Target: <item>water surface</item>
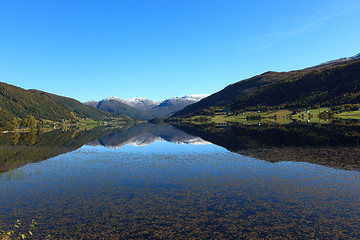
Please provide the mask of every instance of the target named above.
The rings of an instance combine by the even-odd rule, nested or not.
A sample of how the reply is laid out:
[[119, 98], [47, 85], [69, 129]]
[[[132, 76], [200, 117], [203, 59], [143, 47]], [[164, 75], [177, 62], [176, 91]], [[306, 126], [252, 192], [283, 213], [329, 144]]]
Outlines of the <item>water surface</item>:
[[[39, 224], [35, 232], [36, 238], [41, 239], [50, 234], [56, 239], [132, 239], [174, 239], [237, 239], [241, 238], [334, 239], [356, 239], [360, 233], [360, 172], [352, 171], [300, 161], [266, 161], [229, 151], [223, 147], [210, 143], [215, 131], [207, 131], [207, 138], [204, 134], [190, 135], [174, 127], [167, 125], [162, 127], [147, 125], [112, 132], [108, 135], [98, 135], [86, 145], [81, 145], [65, 153], [40, 162], [30, 163], [10, 171], [6, 171], [0, 175], [0, 225], [7, 227], [19, 218], [25, 223], [34, 217]], [[77, 142], [89, 134], [71, 134], [78, 137]], [[248, 147], [236, 149], [253, 152], [255, 148]], [[262, 144], [262, 149], [275, 149]], [[63, 140], [63, 148], [70, 140]], [[319, 144], [320, 148], [330, 147]], [[39, 141], [46, 136], [38, 136]], [[35, 144], [29, 147], [41, 147]]]

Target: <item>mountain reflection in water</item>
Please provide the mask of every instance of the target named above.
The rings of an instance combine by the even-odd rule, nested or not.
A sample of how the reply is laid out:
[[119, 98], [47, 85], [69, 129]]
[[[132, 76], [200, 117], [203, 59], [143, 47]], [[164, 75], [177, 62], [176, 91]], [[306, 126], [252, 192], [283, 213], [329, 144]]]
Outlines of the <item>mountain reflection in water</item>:
[[195, 145], [206, 144], [210, 144], [210, 142], [205, 141], [200, 138], [186, 133], [168, 124], [161, 124], [157, 125], [146, 123], [145, 124], [133, 126], [125, 131], [118, 131], [93, 141], [86, 145], [94, 146], [101, 145], [112, 149], [116, 149], [121, 147], [125, 145], [140, 146], [144, 146], [148, 145], [157, 141], [165, 141], [177, 144], [188, 144]]
[[348, 169], [360, 169], [360, 126], [301, 124], [277, 125], [239, 125], [227, 126], [178, 124], [174, 125], [145, 123], [140, 125], [125, 125], [119, 128], [112, 129], [101, 127], [81, 131], [77, 129], [57, 130], [45, 133], [9, 133], [0, 135], [0, 172], [6, 171], [17, 168], [32, 162], [37, 162], [75, 150], [84, 145], [93, 146], [100, 145], [112, 149], [116, 149], [126, 145], [139, 146], [145, 146], [158, 141], [164, 141], [179, 144], [199, 145], [212, 143], [223, 147], [232, 152], [251, 157], [272, 162], [287, 161], [295, 161], [306, 162]]
[[305, 124], [276, 125], [272, 124], [263, 124], [261, 125], [234, 125], [225, 127], [212, 125], [176, 125], [177, 128], [188, 133], [199, 137], [214, 144], [221, 146], [231, 151], [242, 155], [272, 162], [291, 161], [307, 162], [346, 169], [356, 170], [360, 170], [360, 126]]

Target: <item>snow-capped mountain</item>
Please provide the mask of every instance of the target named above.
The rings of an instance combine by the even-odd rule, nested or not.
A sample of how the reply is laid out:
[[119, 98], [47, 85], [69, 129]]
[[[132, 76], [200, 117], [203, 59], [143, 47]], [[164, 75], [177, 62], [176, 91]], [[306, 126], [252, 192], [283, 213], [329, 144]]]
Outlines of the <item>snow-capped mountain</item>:
[[159, 117], [169, 117], [178, 111], [191, 104], [195, 103], [208, 96], [210, 96], [206, 94], [193, 94], [195, 95], [190, 95], [175, 97], [162, 101], [160, 104], [152, 109]]
[[206, 97], [210, 95], [207, 94], [192, 94], [194, 95], [189, 95], [174, 97], [163, 101], [156, 107], [159, 108], [172, 105], [172, 106], [176, 106], [176, 109], [178, 106], [182, 106], [184, 107], [192, 103], [193, 103], [197, 102]]
[[191, 94], [193, 95], [177, 96], [179, 97], [169, 98], [172, 99], [179, 99], [183, 100], [192, 101], [196, 102], [201, 100], [206, 97], [210, 95], [208, 94]]
[[148, 120], [153, 118], [150, 114], [143, 110], [130, 106], [126, 101], [116, 97], [109, 97], [105, 99], [98, 102], [97, 107], [98, 108], [102, 110], [117, 114], [125, 114], [131, 118], [142, 119]]
[[111, 96], [101, 101], [108, 101], [112, 100], [115, 101], [124, 102], [125, 104], [125, 101], [119, 98], [114, 96]]
[[158, 101], [158, 102], [142, 97], [138, 97], [125, 100], [113, 96], [102, 100], [98, 102], [92, 101], [84, 103], [89, 106], [95, 107], [106, 111], [118, 114], [124, 113], [130, 117], [135, 118], [141, 119], [148, 120], [155, 118], [164, 118], [169, 117], [176, 112], [193, 103], [195, 103], [208, 96], [208, 94], [195, 94], [189, 95], [175, 97], [167, 99], [163, 101]]
[[334, 64], [350, 60], [352, 60], [360, 58], [360, 53], [358, 54], [357, 54], [351, 57], [346, 57], [338, 59], [325, 62], [320, 64], [313, 67], [311, 68], [317, 67], [326, 66], [324, 65]]
[[351, 60], [355, 59], [360, 58], [360, 53], [352, 57], [350, 57], [350, 61]]
[[135, 108], [141, 109], [144, 110], [148, 110], [154, 107], [155, 107], [161, 103], [162, 102], [156, 102], [152, 100], [142, 97], [138, 97], [134, 98], [128, 99], [124, 101], [125, 103]]

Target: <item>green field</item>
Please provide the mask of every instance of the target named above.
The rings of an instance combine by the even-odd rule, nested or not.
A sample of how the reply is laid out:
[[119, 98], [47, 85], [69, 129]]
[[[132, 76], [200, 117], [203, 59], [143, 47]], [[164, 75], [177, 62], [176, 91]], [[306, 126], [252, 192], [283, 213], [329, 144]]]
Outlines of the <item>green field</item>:
[[356, 111], [348, 111], [340, 113], [334, 115], [334, 117], [344, 119], [355, 119], [360, 120], [360, 110]]
[[319, 118], [320, 114], [328, 114], [332, 110], [328, 107], [321, 107], [323, 108], [311, 109], [306, 110], [296, 113], [287, 109], [276, 110], [265, 112], [245, 111], [235, 115], [235, 114], [223, 112], [218, 112], [214, 115], [210, 116], [206, 116], [200, 115], [191, 117], [186, 119], [185, 121], [189, 121], [193, 123], [203, 124], [204, 123], [213, 123], [218, 124], [235, 123], [250, 124], [263, 123], [286, 124], [292, 123], [294, 119], [295, 120], [301, 122], [308, 123], [312, 123], [327, 124], [331, 122], [331, 119], [360, 119], [360, 110], [356, 111], [349, 111], [343, 112], [336, 114], [328, 115], [332, 117], [326, 118], [327, 117]]

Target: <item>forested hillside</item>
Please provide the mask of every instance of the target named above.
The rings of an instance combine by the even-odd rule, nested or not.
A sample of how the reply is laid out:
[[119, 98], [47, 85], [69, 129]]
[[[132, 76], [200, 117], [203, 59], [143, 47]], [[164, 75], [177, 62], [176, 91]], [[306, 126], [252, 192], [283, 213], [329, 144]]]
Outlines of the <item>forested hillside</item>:
[[33, 116], [37, 119], [45, 119], [55, 121], [59, 121], [62, 119], [71, 119], [75, 117], [90, 118], [95, 120], [99, 120], [103, 118], [112, 116], [110, 113], [86, 106], [76, 100], [55, 95], [35, 90], [26, 90], [15, 86], [0, 82], [0, 121], [11, 121], [12, 117], [24, 119], [29, 115]]
[[90, 107], [74, 99], [60, 96], [53, 94], [36, 90], [29, 90], [29, 91], [40, 94], [41, 95], [49, 97], [54, 100], [59, 104], [60, 104], [65, 107], [68, 111], [73, 112], [76, 116], [84, 118], [90, 118], [96, 120], [100, 120], [104, 118], [105, 117], [110, 117], [114, 115], [111, 113]]
[[175, 116], [195, 115], [210, 111], [212, 107], [229, 107], [232, 111], [253, 110], [263, 110], [279, 108], [298, 108], [309, 107], [332, 106], [348, 104], [360, 103], [360, 59], [356, 59], [337, 63], [333, 63], [297, 71], [285, 72], [267, 72], [249, 79], [241, 81], [228, 86], [224, 89], [194, 104], [188, 106], [174, 115]]

